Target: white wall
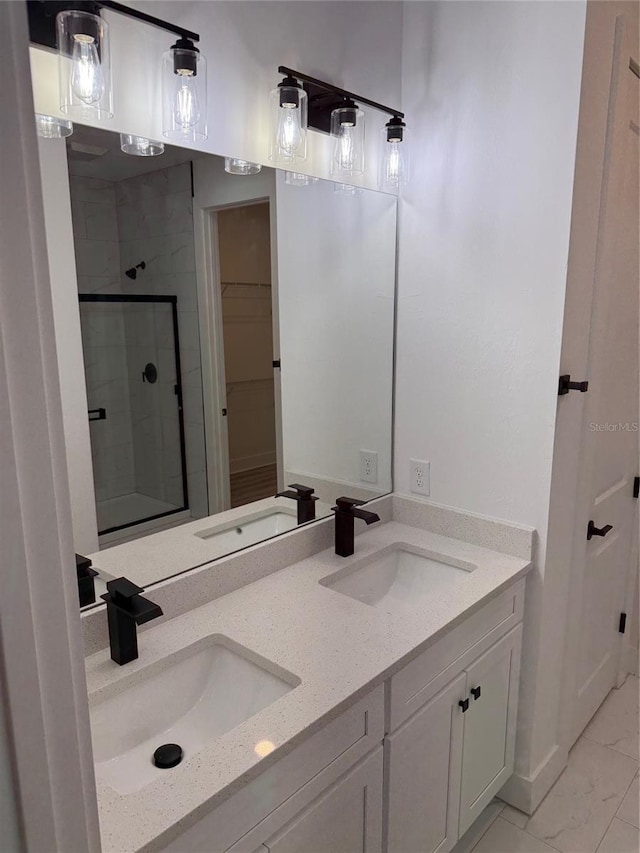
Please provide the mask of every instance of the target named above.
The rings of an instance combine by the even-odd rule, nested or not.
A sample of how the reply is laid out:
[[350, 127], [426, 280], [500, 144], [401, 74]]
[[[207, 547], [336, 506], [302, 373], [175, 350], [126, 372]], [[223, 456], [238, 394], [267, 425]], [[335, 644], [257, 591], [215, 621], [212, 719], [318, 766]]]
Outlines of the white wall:
[[38, 140], [38, 145], [51, 286], [66, 449], [66, 460], [71, 498], [74, 547], [78, 553], [89, 554], [98, 550], [97, 526], [86, 387], [84, 381], [78, 381], [84, 372], [77, 283], [66, 147], [64, 140]]
[[332, 183], [324, 181], [305, 187], [287, 186], [283, 173], [278, 171], [276, 184], [278, 237], [278, 265], [283, 437], [285, 469], [303, 477], [308, 474], [327, 479], [368, 486], [360, 480], [360, 449], [378, 453], [378, 482], [369, 487], [379, 493], [391, 489], [391, 444], [396, 198], [364, 190], [352, 195], [337, 194]]
[[413, 131], [413, 178], [402, 199], [400, 216], [395, 485], [399, 492], [409, 492], [409, 457], [418, 457], [431, 462], [431, 500], [440, 503], [533, 526], [539, 533], [537, 569], [529, 582], [517, 771], [526, 777], [545, 761], [556, 745], [563, 609], [557, 612], [543, 590], [545, 548], [569, 234], [585, 15], [585, 2], [437, 2], [404, 4], [403, 105]]
[[[209, 137], [200, 150], [218, 154], [235, 156], [267, 164], [269, 136], [268, 94], [281, 79], [276, 70], [282, 64], [327, 80], [395, 108], [399, 102], [402, 23], [402, 4], [398, 2], [287, 2], [233, 2], [201, 0], [194, 2], [136, 1], [129, 5], [200, 33], [200, 46], [208, 61], [208, 99]], [[111, 24], [115, 117], [103, 127], [161, 139], [160, 55], [172, 44], [171, 35], [107, 11], [104, 15]], [[57, 68], [55, 55], [42, 50], [32, 49], [32, 66], [36, 111], [58, 115]], [[376, 186], [378, 130], [384, 123], [383, 115], [367, 110], [367, 158], [369, 163], [363, 185]], [[309, 144], [309, 158], [303, 169], [320, 176], [328, 176], [328, 136], [312, 132]]]

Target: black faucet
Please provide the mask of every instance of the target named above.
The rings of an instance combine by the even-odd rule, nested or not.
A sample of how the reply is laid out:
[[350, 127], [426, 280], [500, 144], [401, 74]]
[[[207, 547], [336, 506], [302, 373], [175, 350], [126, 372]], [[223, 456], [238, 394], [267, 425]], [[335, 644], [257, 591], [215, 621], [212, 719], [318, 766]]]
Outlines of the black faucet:
[[275, 497], [284, 497], [292, 499], [297, 502], [297, 524], [302, 524], [315, 519], [315, 503], [319, 498], [313, 494], [315, 489], [304, 485], [298, 484], [289, 484], [288, 488], [296, 491], [286, 491], [277, 493]]
[[97, 571], [91, 568], [92, 563], [90, 559], [76, 553], [76, 564], [79, 604], [82, 607], [95, 603], [95, 587], [94, 578], [98, 575]]
[[354, 552], [354, 519], [358, 518], [365, 521], [367, 526], [380, 520], [379, 516], [375, 513], [358, 508], [366, 502], [346, 497], [336, 498], [336, 506], [331, 507], [335, 514], [335, 553], [340, 556], [345, 557], [351, 556]]
[[111, 655], [112, 659], [121, 666], [137, 658], [138, 654], [136, 625], [141, 625], [164, 614], [159, 606], [140, 595], [145, 590], [123, 577], [106, 582], [108, 593], [101, 596], [107, 605], [107, 610]]

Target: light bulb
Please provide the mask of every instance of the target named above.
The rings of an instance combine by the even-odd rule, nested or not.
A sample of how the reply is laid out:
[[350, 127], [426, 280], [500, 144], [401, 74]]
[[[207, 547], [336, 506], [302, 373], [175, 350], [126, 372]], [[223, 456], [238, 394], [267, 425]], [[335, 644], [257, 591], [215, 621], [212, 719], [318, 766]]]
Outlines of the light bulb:
[[179, 71], [180, 83], [175, 99], [174, 108], [174, 117], [177, 125], [187, 130], [196, 126], [200, 120], [201, 115], [197, 92], [197, 88], [195, 78], [191, 72]]
[[351, 172], [353, 168], [355, 150], [354, 139], [354, 125], [342, 125], [340, 135], [336, 140], [335, 153], [336, 166], [340, 172]]
[[293, 158], [303, 138], [300, 123], [299, 109], [295, 106], [285, 105], [279, 109], [279, 119], [276, 137], [276, 142], [280, 156]]
[[73, 38], [72, 69], [70, 83], [73, 91], [77, 97], [87, 104], [94, 104], [101, 99], [105, 91], [105, 83], [94, 37], [89, 35], [77, 34]]
[[401, 147], [402, 142], [388, 142], [387, 147], [383, 169], [384, 169], [384, 183], [388, 186], [398, 186], [401, 182], [404, 176], [404, 162]]

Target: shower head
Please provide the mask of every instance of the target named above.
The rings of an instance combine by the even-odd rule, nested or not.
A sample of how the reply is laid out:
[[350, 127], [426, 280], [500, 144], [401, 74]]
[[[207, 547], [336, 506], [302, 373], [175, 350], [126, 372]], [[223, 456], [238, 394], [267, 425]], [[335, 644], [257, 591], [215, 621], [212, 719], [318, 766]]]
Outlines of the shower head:
[[144, 261], [131, 268], [125, 271], [125, 275], [131, 279], [135, 280], [137, 276], [137, 269], [139, 268], [143, 270], [145, 269], [146, 265]]

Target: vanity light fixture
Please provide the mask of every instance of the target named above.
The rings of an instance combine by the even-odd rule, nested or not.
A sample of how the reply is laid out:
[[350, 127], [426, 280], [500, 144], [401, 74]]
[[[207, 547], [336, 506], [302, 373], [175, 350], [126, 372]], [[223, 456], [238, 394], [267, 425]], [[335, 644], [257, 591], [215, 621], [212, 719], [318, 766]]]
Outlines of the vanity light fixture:
[[130, 155], [146, 157], [153, 156], [158, 156], [164, 153], [164, 143], [154, 141], [147, 138], [126, 134], [120, 134], [120, 147], [123, 152]]
[[340, 107], [333, 109], [331, 113], [331, 134], [332, 138], [331, 175], [338, 178], [364, 173], [364, 114], [352, 99], [347, 98]]
[[300, 187], [305, 187], [319, 182], [319, 178], [302, 173], [289, 171], [285, 171], [285, 183], [288, 185]]
[[381, 131], [381, 149], [379, 157], [380, 166], [379, 185], [381, 189], [392, 191], [407, 183], [409, 171], [409, 155], [406, 138], [406, 126], [400, 117], [396, 115], [390, 119]]
[[71, 121], [47, 115], [35, 113], [37, 135], [41, 137], [48, 139], [69, 137], [73, 132], [73, 125]]
[[207, 107], [206, 72], [206, 61], [191, 39], [182, 36], [162, 57], [163, 111], [163, 135], [168, 138], [182, 142], [196, 142], [207, 138], [206, 111]]
[[84, 10], [73, 9], [60, 12], [56, 17], [60, 102], [60, 110], [66, 115], [86, 120], [95, 119], [108, 119], [113, 117], [113, 107], [110, 62], [109, 25], [98, 15]]
[[287, 74], [274, 90], [270, 92], [271, 115], [271, 147], [269, 157], [276, 165], [289, 165], [306, 160], [307, 154], [306, 134], [307, 130], [307, 94], [302, 86], [295, 77]]
[[194, 43], [200, 41], [197, 34], [113, 0], [27, 0], [30, 37], [31, 42], [49, 48], [57, 49], [59, 57], [60, 109], [63, 114], [86, 120], [107, 119], [114, 116], [110, 65], [109, 26], [100, 14], [104, 8], [179, 36], [177, 40], [163, 55], [163, 136], [183, 142], [195, 142], [207, 138], [206, 60]]
[[237, 158], [226, 157], [225, 160], [225, 172], [235, 175], [254, 175], [259, 173], [263, 167], [259, 164]]
[[[301, 120], [300, 130], [307, 128], [332, 135], [330, 171], [333, 177], [340, 179], [362, 174], [365, 168], [364, 148], [365, 134], [365, 116], [361, 106], [366, 106], [392, 117], [384, 128], [386, 142], [391, 146], [398, 142], [398, 128], [402, 137], [405, 128], [404, 113], [400, 111], [285, 66], [280, 66], [277, 72], [285, 76], [278, 88], [271, 92], [271, 148], [270, 159], [281, 164], [291, 163], [286, 157], [293, 146], [285, 144], [297, 139], [297, 124], [287, 119], [289, 113]], [[383, 151], [384, 159], [388, 159], [387, 170], [390, 180], [384, 182], [384, 188], [394, 190], [402, 181], [401, 177], [394, 185], [395, 175], [400, 171], [406, 180], [406, 149], [395, 148], [391, 151]], [[302, 149], [306, 158], [306, 138]], [[306, 126], [304, 122], [304, 108], [307, 114]], [[300, 107], [296, 113], [296, 101]], [[286, 159], [280, 159], [284, 151]]]

